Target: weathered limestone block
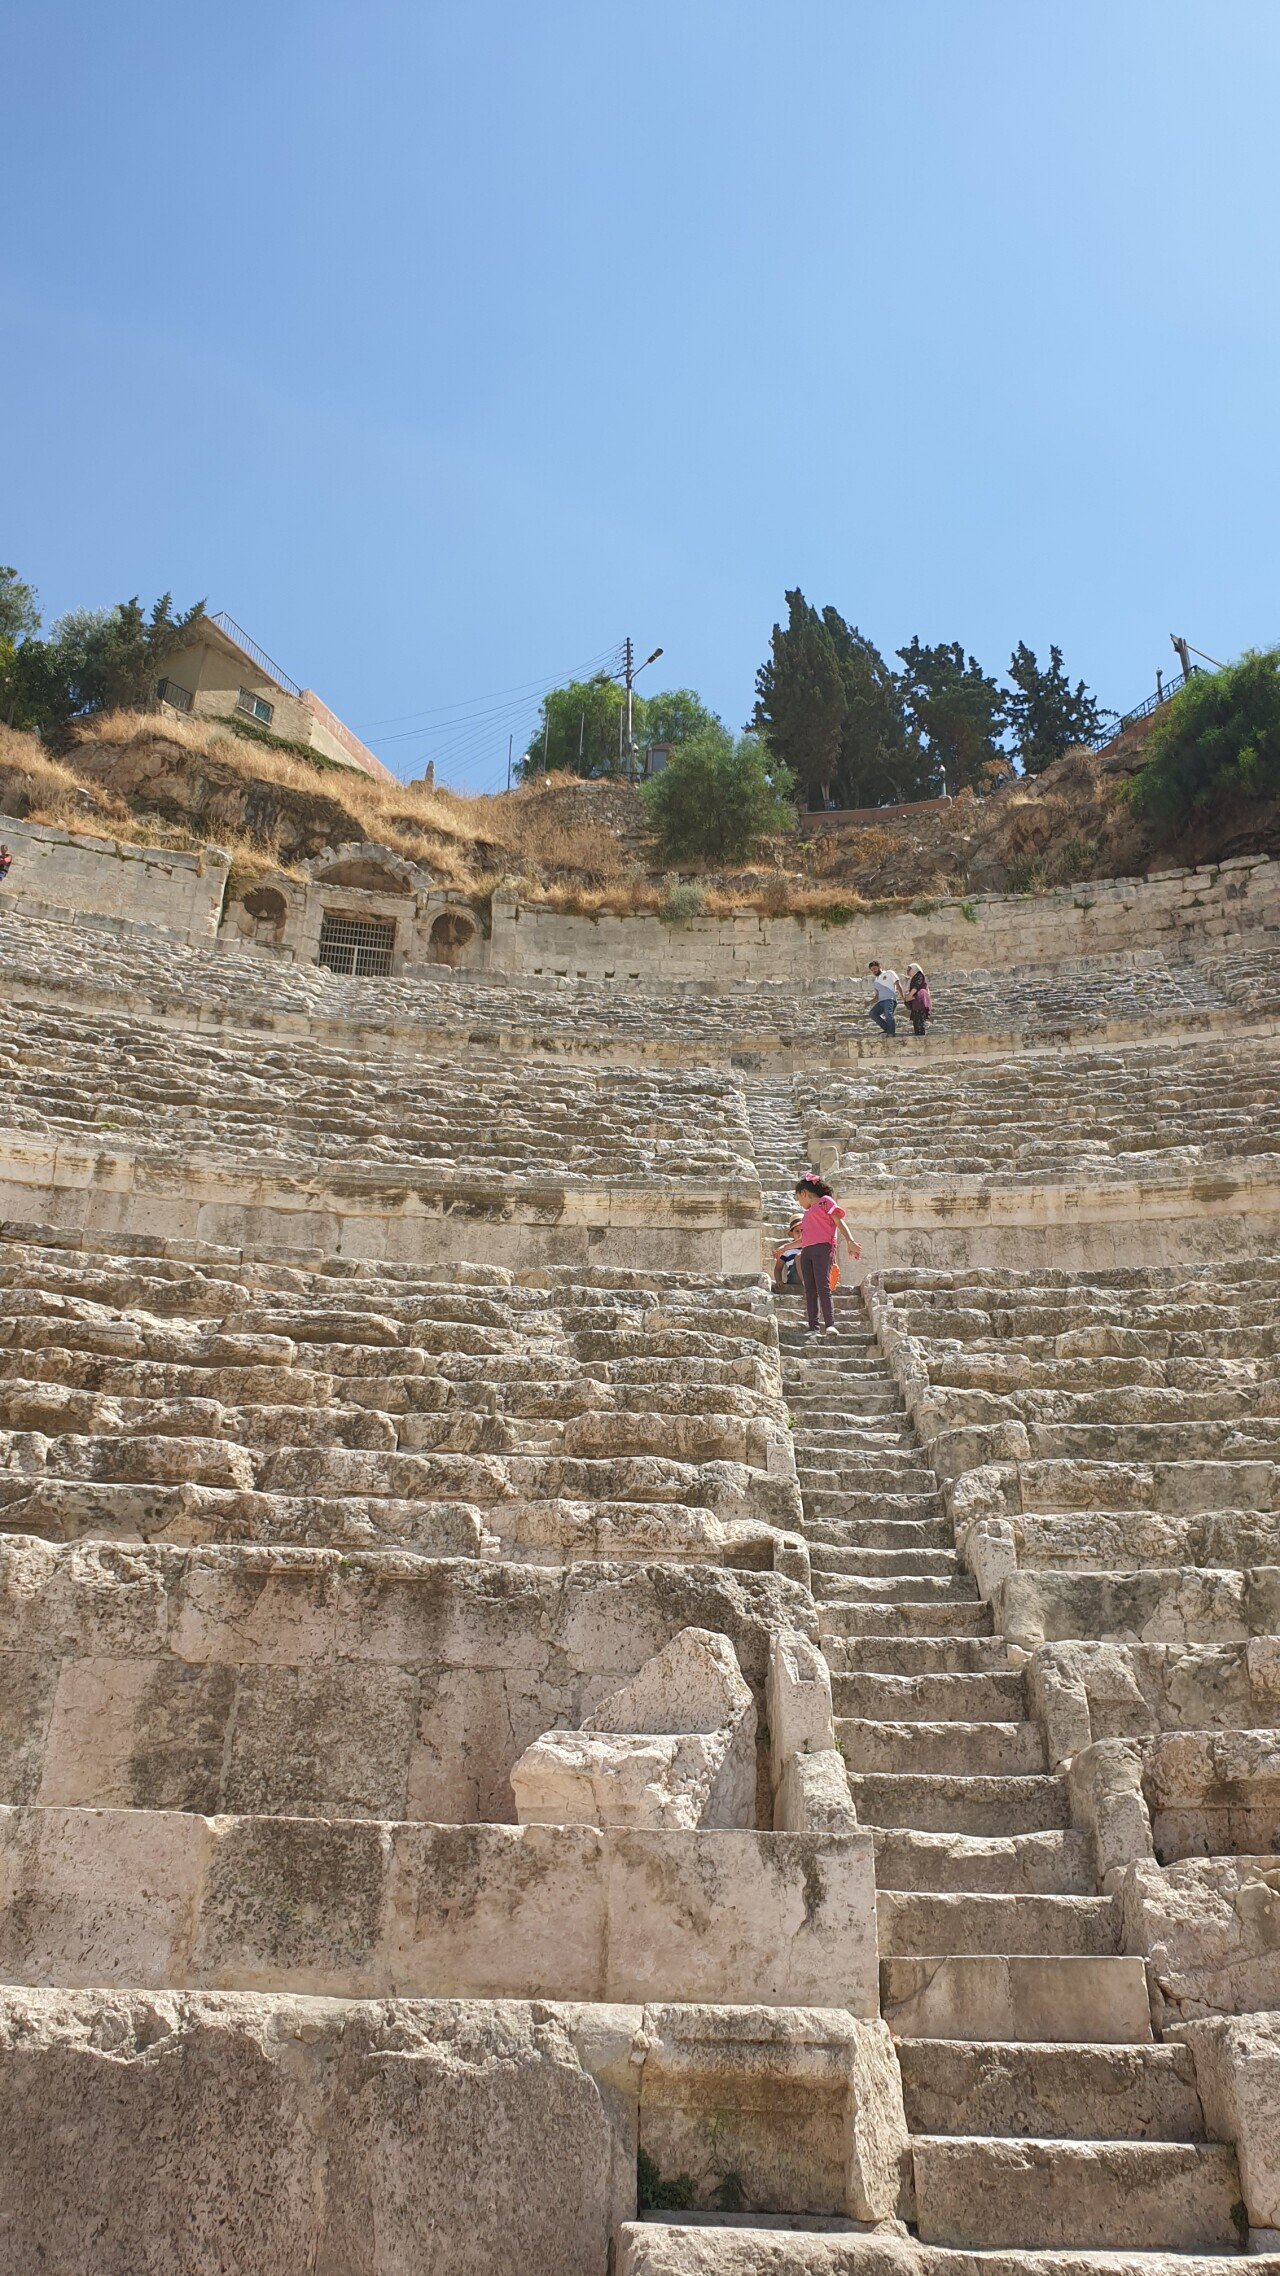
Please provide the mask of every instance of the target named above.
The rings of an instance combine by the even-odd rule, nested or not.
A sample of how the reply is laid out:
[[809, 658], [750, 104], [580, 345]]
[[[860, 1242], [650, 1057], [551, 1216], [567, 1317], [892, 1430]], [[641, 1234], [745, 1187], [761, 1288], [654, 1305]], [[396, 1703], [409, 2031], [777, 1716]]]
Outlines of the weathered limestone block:
[[1280, 1854], [1280, 1731], [1229, 1731], [1167, 1732], [1144, 1743], [1144, 1789], [1151, 1813], [1156, 1853], [1166, 1861], [1197, 1854]]
[[518, 1821], [523, 1824], [575, 1824], [686, 1827], [747, 1826], [755, 1820], [755, 1706], [727, 1637], [692, 1627], [682, 1631], [588, 1715], [580, 1731], [549, 1731], [529, 1747], [510, 1771]]
[[1193, 2053], [1197, 2086], [1209, 2134], [1235, 2145], [1246, 2211], [1258, 2248], [1273, 2251], [1280, 2249], [1280, 2015], [1255, 2013], [1239, 2020], [1205, 2020], [1173, 2026], [1173, 2036], [1184, 2041]]
[[1275, 1638], [1256, 1638], [1245, 1643], [1196, 1645], [1072, 1642], [1041, 1646], [1032, 1656], [1030, 1674], [1033, 1701], [1045, 1727], [1050, 1761], [1055, 1767], [1095, 1739], [1152, 1736], [1161, 1731], [1225, 1732], [1274, 1728], [1280, 1720], [1280, 1649]]
[[774, 1829], [823, 1834], [845, 1834], [857, 1824], [857, 1813], [851, 1794], [847, 1765], [838, 1748], [792, 1756], [776, 1789], [774, 1803]]
[[1280, 1564], [1243, 1571], [1182, 1569], [1083, 1573], [1017, 1571], [1002, 1583], [995, 1598], [996, 1622], [1010, 1644], [1029, 1654], [1045, 1642], [1084, 1637], [1125, 1642], [1169, 1642], [1179, 1644], [1244, 1641], [1280, 1634]]
[[1155, 1859], [1150, 1816], [1143, 1789], [1143, 1766], [1140, 1745], [1131, 1741], [1108, 1740], [1089, 1744], [1072, 1758], [1067, 1768], [1073, 1821], [1091, 1836], [1095, 1869], [1101, 1886], [1110, 1892], [1117, 1884], [1117, 1878], [1136, 1860]]
[[542, 1826], [432, 1826], [310, 1819], [50, 1808], [0, 1811], [0, 1975], [12, 1982], [291, 1991], [338, 1997], [646, 1999], [839, 2006], [863, 2016], [877, 2012], [874, 1868], [872, 1835]]
[[1157, 2026], [1214, 2013], [1227, 2015], [1280, 2007], [1280, 1859], [1273, 1857], [1220, 1857], [1186, 1859], [1163, 1868], [1153, 1861], [1131, 1865], [1119, 1885], [1125, 1949], [1145, 1953]]
[[731, 2205], [743, 2211], [845, 2214], [864, 2221], [889, 2220], [910, 2211], [910, 2152], [898, 2066], [886, 2025], [823, 2012], [776, 2011], [753, 2007], [698, 2009], [654, 2006], [646, 2011], [647, 2050], [641, 2075], [640, 2148], [664, 2181], [687, 2176], [697, 2205]]
[[775, 1788], [795, 1756], [826, 1752], [836, 1745], [830, 1674], [824, 1654], [810, 1638], [791, 1630], [771, 1639], [766, 1701]]
[[627, 2108], [619, 2090], [628, 2066], [612, 2042], [638, 2039], [639, 2011], [601, 2017], [579, 2030], [575, 2013], [541, 2005], [390, 2002], [353, 2005], [322, 2000], [191, 1994], [6, 1992], [0, 1996], [0, 2121], [8, 2147], [0, 2176], [0, 2240], [10, 2276], [93, 2267], [105, 2276], [214, 2276], [227, 2269], [307, 2276], [323, 2265], [361, 2276], [487, 2276], [508, 2261], [514, 2237], [529, 2276], [601, 2276], [614, 2224], [634, 2210], [635, 2085]]
[[[754, 1698], [763, 1700], [772, 1630], [816, 1628], [813, 1600], [776, 1575], [657, 1565], [581, 1564], [565, 1570], [420, 1558], [396, 1552], [81, 1543], [59, 1546], [33, 1539], [0, 1541], [0, 1801], [442, 1821], [511, 1820], [510, 1766], [541, 1732], [576, 1726], [681, 1629], [695, 1627], [727, 1635]], [[759, 1803], [744, 1822], [771, 1823], [768, 1762], [761, 1762]]]

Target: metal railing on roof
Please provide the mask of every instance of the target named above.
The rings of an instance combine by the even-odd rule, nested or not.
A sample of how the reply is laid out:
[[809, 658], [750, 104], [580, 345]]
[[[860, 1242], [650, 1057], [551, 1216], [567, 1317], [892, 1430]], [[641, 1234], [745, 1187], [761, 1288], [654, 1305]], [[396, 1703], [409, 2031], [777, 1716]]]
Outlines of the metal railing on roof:
[[223, 611], [211, 616], [209, 620], [229, 638], [283, 690], [298, 698], [303, 691], [266, 653], [227, 612]]
[[1194, 667], [1192, 673], [1180, 675], [1165, 684], [1142, 703], [1101, 729], [1093, 739], [1093, 748], [1101, 750], [1114, 742], [1129, 728], [1152, 715], [1186, 685], [1191, 677], [1199, 675], [1199, 667]]

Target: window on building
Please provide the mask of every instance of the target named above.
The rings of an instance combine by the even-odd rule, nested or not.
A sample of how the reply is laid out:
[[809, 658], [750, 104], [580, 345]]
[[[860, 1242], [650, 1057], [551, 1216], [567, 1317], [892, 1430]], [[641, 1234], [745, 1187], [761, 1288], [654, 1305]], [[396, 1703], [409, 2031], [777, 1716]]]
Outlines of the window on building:
[[252, 691], [241, 687], [237, 694], [236, 708], [266, 726], [270, 725], [274, 716], [274, 709], [273, 705]]
[[163, 678], [158, 681], [156, 691], [156, 700], [184, 713], [191, 713], [193, 709], [193, 693], [184, 687], [168, 678]]
[[361, 976], [385, 975], [391, 972], [395, 940], [395, 922], [368, 918], [357, 918], [326, 911], [322, 918], [318, 962], [337, 972]]

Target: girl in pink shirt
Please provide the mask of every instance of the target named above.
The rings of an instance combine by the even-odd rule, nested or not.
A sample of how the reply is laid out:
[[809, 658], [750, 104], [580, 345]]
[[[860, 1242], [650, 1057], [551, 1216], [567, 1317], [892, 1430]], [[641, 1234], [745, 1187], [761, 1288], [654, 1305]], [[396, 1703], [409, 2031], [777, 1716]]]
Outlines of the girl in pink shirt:
[[830, 1277], [838, 1240], [843, 1239], [850, 1256], [858, 1260], [862, 1249], [847, 1232], [844, 1210], [836, 1203], [829, 1186], [816, 1176], [806, 1176], [795, 1186], [795, 1198], [804, 1210], [799, 1234], [801, 1275], [805, 1292], [809, 1333], [836, 1333]]

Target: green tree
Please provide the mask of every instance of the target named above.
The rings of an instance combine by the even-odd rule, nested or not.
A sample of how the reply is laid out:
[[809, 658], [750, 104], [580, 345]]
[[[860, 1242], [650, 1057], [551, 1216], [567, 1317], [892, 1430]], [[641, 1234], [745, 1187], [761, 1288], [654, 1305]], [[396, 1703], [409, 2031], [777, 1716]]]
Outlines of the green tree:
[[822, 623], [837, 657], [844, 693], [836, 794], [841, 804], [854, 807], [903, 802], [930, 796], [934, 786], [930, 758], [908, 724], [898, 680], [874, 644], [830, 606], [822, 610]]
[[711, 722], [679, 745], [664, 770], [642, 788], [666, 860], [676, 862], [693, 857], [733, 864], [747, 861], [763, 840], [793, 826], [794, 779], [788, 768], [772, 759], [758, 738], [749, 734], [735, 740], [719, 722]]
[[695, 691], [688, 689], [673, 689], [650, 694], [645, 703], [645, 733], [647, 739], [677, 746], [711, 726], [723, 726], [718, 716], [709, 710]]
[[[619, 772], [620, 728], [626, 691], [605, 673], [591, 679], [549, 691], [543, 698], [537, 725], [518, 771], [524, 780], [556, 769], [589, 776]], [[644, 699], [633, 695], [633, 731], [640, 738], [646, 721]]]
[[72, 720], [100, 711], [122, 708], [144, 711], [154, 706], [156, 685], [170, 659], [189, 642], [205, 611], [201, 601], [180, 615], [174, 614], [171, 595], [165, 594], [154, 604], [149, 617], [136, 597], [108, 611], [72, 611], [56, 622], [47, 641], [27, 637], [13, 652], [7, 694], [14, 723], [37, 728], [46, 738], [55, 738]]
[[13, 567], [0, 567], [0, 716], [9, 725], [26, 723], [17, 718], [21, 699], [19, 655], [38, 632], [41, 620], [37, 594], [18, 575]]
[[1038, 774], [1071, 747], [1092, 744], [1112, 714], [1103, 709], [1081, 679], [1073, 688], [1063, 669], [1061, 649], [1051, 644], [1048, 666], [1042, 669], [1034, 652], [1020, 641], [1008, 668], [1014, 691], [1005, 698], [1006, 717], [1024, 775]]
[[925, 745], [940, 787], [953, 794], [962, 788], [984, 789], [1008, 762], [999, 742], [1005, 719], [1005, 700], [995, 680], [984, 674], [976, 660], [958, 643], [925, 646], [914, 636], [909, 646], [896, 651], [904, 666], [899, 680], [909, 724]]
[[14, 567], [0, 567], [0, 653], [13, 650], [20, 640], [34, 636], [39, 628], [41, 620], [38, 598], [34, 590], [21, 579]]
[[829, 804], [840, 765], [846, 693], [839, 657], [829, 631], [799, 589], [787, 593], [788, 624], [773, 625], [769, 656], [757, 673], [753, 727], [764, 737], [773, 761], [788, 768], [803, 787], [811, 805]]
[[1230, 667], [1215, 673], [1196, 673], [1158, 714], [1147, 743], [1145, 763], [1133, 783], [1131, 795], [1136, 810], [1168, 836], [1219, 800], [1245, 798], [1273, 798], [1280, 795], [1280, 649], [1248, 652]]

